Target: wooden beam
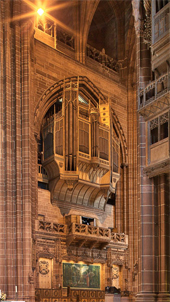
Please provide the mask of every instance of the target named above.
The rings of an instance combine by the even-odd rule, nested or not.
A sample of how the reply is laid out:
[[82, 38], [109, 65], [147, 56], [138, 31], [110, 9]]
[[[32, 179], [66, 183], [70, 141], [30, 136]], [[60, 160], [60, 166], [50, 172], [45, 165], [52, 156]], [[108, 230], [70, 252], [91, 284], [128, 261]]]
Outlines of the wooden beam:
[[101, 244], [99, 248], [101, 250], [105, 248], [103, 247], [105, 247], [110, 243], [108, 242], [105, 242], [101, 243]]
[[75, 239], [75, 236], [69, 236], [69, 238], [67, 238], [66, 242], [67, 246], [70, 246]]
[[83, 239], [83, 241], [82, 239], [78, 245], [79, 249], [80, 248], [87, 242], [87, 239]]
[[91, 249], [95, 246], [98, 241], [92, 241], [89, 247], [89, 249]]

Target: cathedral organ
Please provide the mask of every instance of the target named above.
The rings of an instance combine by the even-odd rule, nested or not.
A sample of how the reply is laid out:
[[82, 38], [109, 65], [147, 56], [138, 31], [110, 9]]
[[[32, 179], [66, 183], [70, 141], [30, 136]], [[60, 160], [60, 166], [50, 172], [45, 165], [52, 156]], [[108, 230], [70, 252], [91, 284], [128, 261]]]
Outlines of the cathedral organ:
[[[89, 94], [88, 87], [86, 83], [87, 80], [82, 78], [78, 78], [72, 81], [67, 78], [64, 82], [60, 97], [56, 99], [55, 95], [51, 95], [55, 102], [48, 110], [43, 120], [42, 128], [43, 146], [43, 152], [44, 156], [42, 164], [48, 175], [49, 186], [52, 198], [52, 202], [59, 198], [59, 191], [62, 186], [68, 186], [69, 190], [77, 189], [77, 195], [84, 188], [91, 190], [91, 197], [88, 201], [88, 204], [95, 207], [104, 208], [110, 193], [115, 193], [117, 182], [120, 176], [120, 141], [113, 132], [112, 123], [113, 123], [109, 104], [107, 100], [98, 98]], [[86, 194], [78, 199], [82, 205], [86, 200]], [[67, 202], [72, 200], [67, 195]], [[98, 204], [97, 199], [100, 199], [100, 205]]]

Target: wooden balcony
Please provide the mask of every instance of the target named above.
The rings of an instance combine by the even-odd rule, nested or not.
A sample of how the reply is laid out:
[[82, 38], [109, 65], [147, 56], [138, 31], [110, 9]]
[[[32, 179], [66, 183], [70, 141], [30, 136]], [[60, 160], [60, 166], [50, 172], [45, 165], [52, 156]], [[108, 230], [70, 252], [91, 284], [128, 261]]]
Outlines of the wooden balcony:
[[74, 245], [81, 247], [102, 249], [108, 245], [115, 248], [126, 249], [128, 246], [128, 236], [123, 233], [115, 233], [113, 229], [99, 227], [88, 225], [83, 224], [73, 223], [67, 225], [65, 224], [61, 224], [40, 220], [37, 221], [37, 225], [36, 229], [39, 234], [54, 236], [60, 237], [61, 236], [66, 239], [67, 246]]
[[153, 81], [147, 85], [144, 89], [140, 90], [138, 96], [138, 105], [139, 103], [138, 110], [139, 114], [143, 116], [146, 120], [150, 118], [153, 115], [161, 113], [161, 111], [168, 109], [168, 108], [170, 104], [170, 72], [166, 72], [168, 73], [164, 74], [154, 81]]
[[105, 247], [110, 244], [116, 246], [114, 247], [119, 246], [120, 248], [124, 246], [126, 248], [128, 244], [128, 237], [124, 234], [122, 234], [114, 233], [113, 230], [106, 228], [96, 227], [89, 225], [85, 225], [83, 224], [71, 223], [68, 228], [67, 239], [66, 241], [68, 246], [71, 245], [76, 245], [80, 247], [95, 248], [103, 249]]

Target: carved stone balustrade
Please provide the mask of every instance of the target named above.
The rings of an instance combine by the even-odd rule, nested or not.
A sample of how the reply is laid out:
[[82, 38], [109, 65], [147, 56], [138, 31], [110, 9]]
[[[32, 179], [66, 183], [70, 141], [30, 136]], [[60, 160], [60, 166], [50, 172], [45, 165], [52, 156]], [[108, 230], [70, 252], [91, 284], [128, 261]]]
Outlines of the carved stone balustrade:
[[148, 118], [154, 114], [158, 113], [158, 115], [161, 110], [166, 110], [170, 104], [170, 72], [167, 72], [154, 81], [150, 83], [143, 89], [139, 91], [139, 99], [138, 101], [139, 107], [138, 107], [140, 115], [144, 116], [144, 118]]
[[105, 51], [100, 51], [89, 45], [87, 45], [87, 57], [88, 57], [98, 62], [104, 66], [108, 68], [117, 72], [119, 71], [119, 66], [117, 60], [111, 57], [106, 54], [105, 55]]
[[60, 28], [57, 27], [57, 41], [59, 41], [72, 48], [73, 50], [74, 48], [74, 36], [64, 31]]

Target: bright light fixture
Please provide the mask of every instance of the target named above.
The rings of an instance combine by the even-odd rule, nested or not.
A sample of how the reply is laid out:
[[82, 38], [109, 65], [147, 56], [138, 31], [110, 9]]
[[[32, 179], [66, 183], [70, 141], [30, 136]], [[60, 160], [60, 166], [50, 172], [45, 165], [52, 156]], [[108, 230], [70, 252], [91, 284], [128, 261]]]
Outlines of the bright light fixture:
[[37, 11], [37, 13], [41, 16], [44, 12], [45, 11], [41, 8], [40, 7]]

